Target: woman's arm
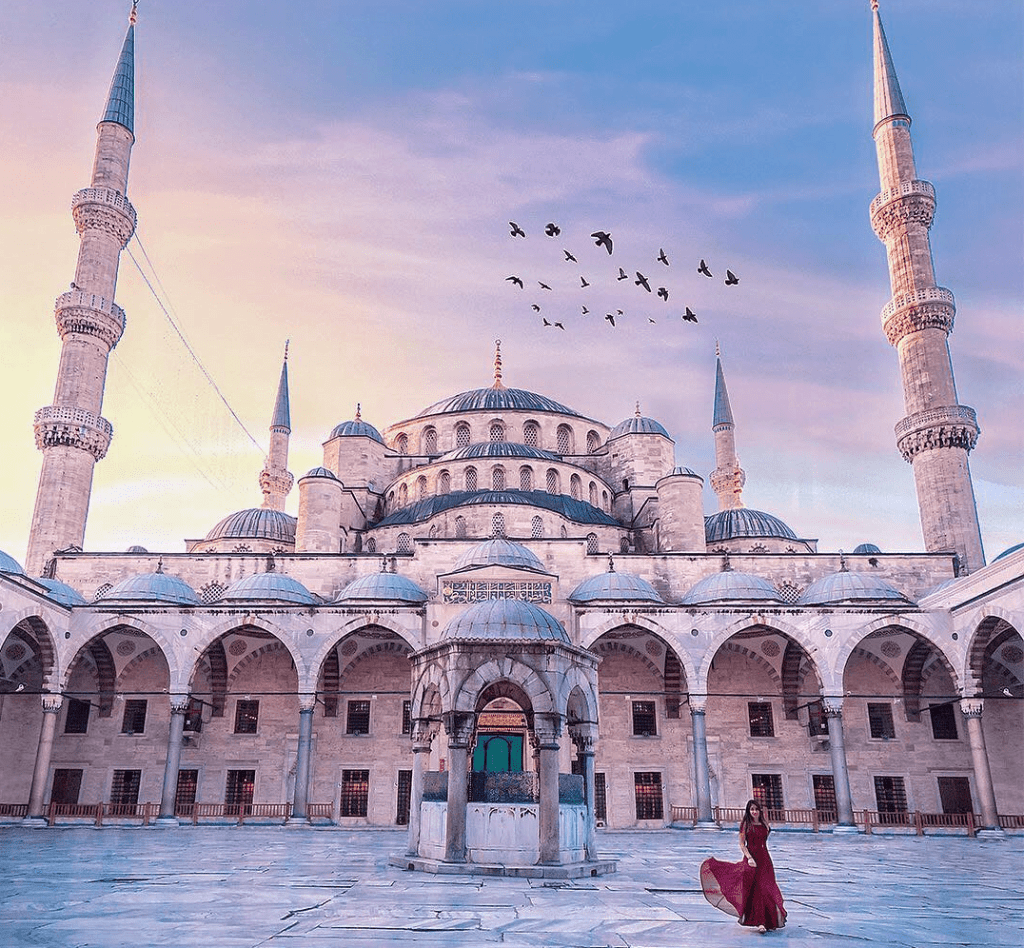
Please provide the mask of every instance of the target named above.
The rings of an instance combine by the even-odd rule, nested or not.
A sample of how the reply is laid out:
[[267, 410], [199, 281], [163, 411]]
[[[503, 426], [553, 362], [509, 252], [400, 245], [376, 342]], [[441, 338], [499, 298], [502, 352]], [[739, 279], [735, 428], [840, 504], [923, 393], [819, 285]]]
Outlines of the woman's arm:
[[741, 851], [749, 865], [756, 867], [756, 862], [751, 855], [746, 847], [745, 828], [741, 826], [739, 834], [739, 839]]

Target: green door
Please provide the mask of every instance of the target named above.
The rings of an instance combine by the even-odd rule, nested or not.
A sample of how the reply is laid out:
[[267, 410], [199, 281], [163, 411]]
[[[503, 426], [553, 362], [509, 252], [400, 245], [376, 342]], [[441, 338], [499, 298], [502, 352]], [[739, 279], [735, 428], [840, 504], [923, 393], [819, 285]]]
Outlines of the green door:
[[523, 768], [523, 736], [519, 734], [500, 733], [481, 735], [478, 739], [473, 758], [473, 770], [492, 772], [521, 772]]

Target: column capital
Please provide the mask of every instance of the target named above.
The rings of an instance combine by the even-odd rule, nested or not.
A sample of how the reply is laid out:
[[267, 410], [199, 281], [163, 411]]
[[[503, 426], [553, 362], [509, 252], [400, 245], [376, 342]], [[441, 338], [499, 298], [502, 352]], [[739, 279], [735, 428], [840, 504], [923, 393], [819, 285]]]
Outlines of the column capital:
[[186, 694], [175, 693], [169, 695], [170, 706], [171, 714], [185, 714], [189, 708], [190, 700], [190, 695]]
[[439, 728], [436, 722], [426, 718], [413, 720], [410, 736], [413, 744], [413, 752], [429, 752], [434, 738]]
[[966, 717], [970, 717], [981, 718], [984, 706], [984, 701], [980, 698], [960, 699], [960, 711]]
[[534, 731], [538, 745], [542, 750], [546, 746], [557, 746], [563, 731], [563, 719], [561, 715], [556, 713], [537, 713], [534, 717]]
[[844, 700], [843, 696], [825, 696], [821, 699], [824, 712], [827, 716], [841, 716], [843, 711]]
[[300, 713], [311, 713], [314, 711], [317, 698], [315, 693], [299, 693], [298, 698]]
[[62, 695], [56, 694], [44, 694], [41, 696], [42, 702], [42, 709], [44, 714], [56, 714], [61, 709], [63, 700]]
[[448, 738], [449, 747], [453, 748], [462, 747], [467, 747], [471, 741], [476, 725], [476, 715], [472, 712], [449, 711], [443, 714], [443, 722]]
[[708, 694], [701, 694], [689, 693], [689, 705], [691, 714], [697, 713], [702, 714], [706, 712], [708, 698]]

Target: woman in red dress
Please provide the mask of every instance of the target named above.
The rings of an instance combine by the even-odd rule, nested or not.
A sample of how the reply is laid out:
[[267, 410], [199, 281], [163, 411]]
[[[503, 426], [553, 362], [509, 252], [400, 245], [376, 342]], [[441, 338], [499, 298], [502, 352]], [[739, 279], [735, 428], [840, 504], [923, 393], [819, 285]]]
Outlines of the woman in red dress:
[[711, 904], [729, 914], [736, 916], [741, 925], [755, 927], [761, 932], [781, 928], [785, 925], [786, 917], [781, 893], [776, 882], [773, 864], [767, 848], [767, 838], [770, 831], [761, 804], [755, 800], [749, 800], [739, 830], [740, 847], [744, 858], [735, 864], [709, 858], [700, 866], [700, 879], [704, 895]]

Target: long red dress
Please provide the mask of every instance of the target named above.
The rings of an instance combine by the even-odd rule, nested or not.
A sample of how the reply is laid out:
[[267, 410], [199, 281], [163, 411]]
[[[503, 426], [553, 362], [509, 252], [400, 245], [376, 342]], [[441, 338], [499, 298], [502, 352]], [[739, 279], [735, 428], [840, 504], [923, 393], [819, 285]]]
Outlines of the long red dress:
[[767, 848], [768, 826], [753, 824], [746, 829], [745, 840], [747, 850], [756, 862], [756, 867], [752, 867], [745, 859], [735, 863], [724, 862], [713, 858], [706, 859], [700, 868], [700, 881], [705, 898], [713, 905], [726, 913], [737, 917], [741, 925], [755, 927], [763, 925], [768, 930], [784, 927], [786, 919], [783, 898], [776, 882], [773, 864]]

